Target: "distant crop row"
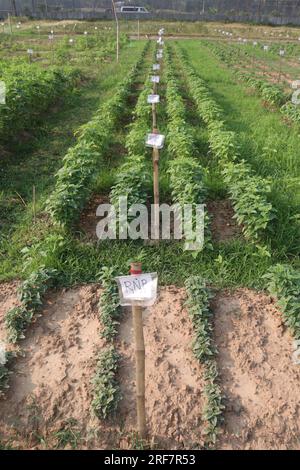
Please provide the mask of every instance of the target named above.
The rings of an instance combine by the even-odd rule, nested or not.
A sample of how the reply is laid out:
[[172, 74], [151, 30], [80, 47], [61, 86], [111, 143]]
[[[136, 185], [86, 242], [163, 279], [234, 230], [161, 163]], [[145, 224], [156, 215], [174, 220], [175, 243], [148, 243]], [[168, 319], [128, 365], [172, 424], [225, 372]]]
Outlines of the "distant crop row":
[[149, 45], [147, 44], [141, 56], [130, 72], [119, 86], [117, 91], [96, 113], [91, 121], [87, 124], [81, 127], [78, 133], [78, 142], [74, 147], [70, 148], [64, 159], [64, 164], [57, 174], [56, 186], [48, 201], [47, 210], [51, 215], [54, 222], [63, 226], [69, 226], [75, 221], [88, 199], [93, 188], [93, 182], [99, 173], [101, 166], [101, 160], [110, 143], [112, 135], [117, 125], [120, 121], [126, 109], [126, 101], [131, 92], [131, 88], [137, 72], [142, 63], [144, 56]]
[[5, 142], [13, 138], [16, 138], [21, 130], [31, 130], [43, 113], [47, 111], [50, 107], [68, 91], [72, 89], [80, 78], [81, 74], [78, 70], [69, 68], [59, 68], [53, 67], [48, 70], [44, 70], [36, 66], [30, 66], [25, 64], [2, 68], [0, 75], [0, 79], [5, 85], [5, 104], [0, 104], [0, 140]]
[[[167, 86], [166, 92], [168, 123], [168, 148], [171, 158], [169, 164], [168, 172], [170, 176], [170, 182], [173, 202], [178, 204], [182, 207], [186, 204], [190, 204], [195, 207], [199, 204], [204, 204], [207, 191], [204, 182], [204, 178], [205, 170], [201, 165], [199, 160], [193, 157], [195, 150], [194, 134], [191, 127], [187, 124], [185, 116], [186, 112], [184, 103], [179, 90], [179, 84], [175, 77], [175, 68], [173, 67], [170, 47], [166, 49], [165, 53], [166, 81]], [[208, 235], [208, 226], [209, 218], [207, 212], [205, 215], [205, 223], [206, 235]], [[210, 235], [206, 241], [209, 246]]]
[[[273, 83], [261, 78], [257, 78], [254, 72], [250, 72], [246, 70], [241, 70], [236, 73], [237, 78], [246, 82], [250, 87], [255, 89], [261, 96], [264, 101], [272, 105], [280, 108], [282, 115], [290, 121], [300, 125], [300, 106], [294, 104], [291, 99], [291, 93], [286, 93], [282, 86]], [[231, 50], [219, 44], [213, 43], [215, 44], [209, 44], [210, 49], [223, 61], [228, 65], [233, 66], [238, 65], [240, 61], [239, 52], [236, 50]]]
[[190, 92], [196, 104], [199, 115], [208, 127], [210, 147], [213, 153], [218, 159], [221, 172], [224, 178], [235, 213], [235, 217], [240, 225], [246, 238], [258, 244], [264, 231], [274, 217], [274, 210], [270, 202], [268, 202], [268, 195], [271, 191], [270, 185], [262, 178], [254, 174], [250, 166], [243, 160], [239, 160], [239, 151], [236, 134], [227, 130], [223, 121], [221, 108], [216, 103], [205, 83], [195, 72], [189, 64], [184, 54], [180, 51], [180, 55]]

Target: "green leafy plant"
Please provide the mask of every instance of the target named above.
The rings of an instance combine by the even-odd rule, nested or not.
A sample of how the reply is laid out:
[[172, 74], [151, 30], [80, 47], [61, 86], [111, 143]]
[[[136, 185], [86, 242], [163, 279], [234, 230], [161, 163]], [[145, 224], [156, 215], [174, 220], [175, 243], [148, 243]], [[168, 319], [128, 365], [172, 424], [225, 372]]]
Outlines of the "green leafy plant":
[[[194, 145], [194, 138], [192, 130], [185, 121], [185, 106], [179, 91], [179, 86], [175, 77], [175, 73], [171, 59], [171, 49], [167, 47], [165, 53], [165, 66], [167, 87], [166, 92], [167, 105], [168, 125], [167, 129], [168, 133], [168, 149], [172, 158], [169, 164], [168, 171], [170, 178], [170, 183], [172, 190], [172, 196], [173, 202], [178, 203], [183, 210], [184, 204], [190, 204], [195, 207], [199, 204], [204, 203], [207, 191], [205, 187], [204, 180], [205, 171], [199, 162], [192, 156], [195, 152]], [[210, 240], [211, 240], [209, 229], [209, 218], [207, 213], [205, 213], [205, 233], [206, 231], [205, 243], [206, 247], [211, 246]]]
[[102, 285], [103, 291], [100, 298], [99, 305], [99, 309], [101, 322], [104, 328], [102, 334], [103, 337], [110, 341], [113, 340], [117, 333], [117, 329], [119, 325], [119, 321], [121, 314], [121, 308], [119, 300], [119, 296], [117, 286], [115, 279], [116, 271], [115, 273], [115, 268], [110, 268], [104, 267], [100, 274], [100, 280]]
[[242, 160], [238, 163], [239, 147], [236, 134], [226, 130], [222, 117], [221, 110], [214, 100], [202, 79], [198, 77], [188, 62], [184, 54], [179, 52], [187, 79], [188, 85], [199, 112], [200, 116], [208, 126], [210, 147], [213, 153], [218, 159], [223, 177], [228, 189], [229, 195], [235, 211], [235, 218], [242, 227], [242, 230], [246, 238], [254, 242], [266, 255], [270, 255], [265, 247], [260, 245], [260, 240], [270, 223], [275, 217], [276, 213], [270, 202], [266, 199], [271, 190], [270, 183], [252, 173], [251, 167]]
[[217, 353], [216, 349], [213, 344], [212, 335], [213, 328], [212, 317], [212, 313], [210, 309], [210, 302], [213, 296], [212, 291], [206, 286], [206, 282], [199, 276], [192, 276], [185, 281], [185, 286], [187, 293], [187, 299], [186, 304], [193, 323], [195, 334], [195, 340], [193, 346], [193, 350], [196, 357], [204, 366], [204, 374], [205, 386], [204, 390], [205, 398], [205, 406], [203, 412], [203, 419], [206, 423], [206, 427], [204, 432], [206, 436], [206, 444], [208, 447], [215, 445], [219, 431], [220, 425], [223, 419], [222, 415], [225, 407], [224, 408], [222, 393], [219, 384], [219, 379], [215, 357]]
[[16, 343], [19, 339], [23, 339], [25, 337], [24, 333], [42, 304], [42, 299], [50, 283], [56, 274], [56, 270], [48, 270], [44, 268], [41, 268], [37, 271], [35, 271], [24, 281], [19, 290], [19, 306], [15, 307], [8, 312], [5, 317], [5, 324], [8, 335], [8, 340], [13, 343]]
[[93, 387], [94, 387], [93, 394], [92, 408], [96, 416], [103, 419], [107, 418], [109, 414], [116, 411], [119, 402], [121, 398], [120, 389], [116, 380], [116, 374], [118, 367], [119, 356], [112, 344], [103, 352], [99, 355], [99, 359], [97, 365], [96, 374], [92, 381]]
[[6, 88], [6, 103], [0, 106], [0, 140], [6, 141], [16, 137], [20, 131], [31, 129], [37, 122], [42, 113], [46, 111], [59, 98], [74, 88], [76, 84], [81, 78], [81, 72], [75, 69], [64, 67], [65, 68], [52, 67], [47, 70], [43, 70], [38, 66], [26, 64], [20, 65], [13, 64], [3, 69], [0, 80], [4, 81]]
[[292, 333], [298, 341], [300, 338], [300, 271], [295, 269], [288, 265], [277, 264], [277, 265], [271, 267], [264, 277], [266, 281], [266, 286], [270, 294], [277, 299], [277, 304], [280, 310], [282, 311], [285, 324], [290, 328]]
[[64, 226], [69, 226], [75, 222], [91, 193], [97, 173], [101, 166], [101, 159], [110, 141], [111, 135], [122, 116], [125, 111], [125, 103], [131, 91], [131, 88], [137, 71], [141, 65], [144, 55], [148, 47], [147, 43], [144, 52], [123, 82], [119, 85], [117, 93], [101, 107], [90, 122], [81, 128], [78, 132], [78, 141], [76, 145], [70, 149], [64, 159], [64, 164], [57, 174], [56, 186], [54, 191], [47, 202], [47, 209], [55, 223]]
[[145, 138], [150, 126], [151, 107], [147, 105], [147, 97], [151, 92], [149, 76], [147, 75], [143, 90], [140, 94], [133, 114], [133, 121], [129, 128], [129, 132], [126, 138], [125, 144], [128, 154], [124, 163], [118, 170], [116, 177], [116, 182], [111, 190], [110, 197], [110, 201], [114, 206], [117, 213], [119, 208], [119, 197], [127, 197], [128, 207], [134, 204], [145, 204], [147, 199], [147, 189], [150, 185], [150, 175], [147, 166], [146, 158], [148, 150], [145, 146]]

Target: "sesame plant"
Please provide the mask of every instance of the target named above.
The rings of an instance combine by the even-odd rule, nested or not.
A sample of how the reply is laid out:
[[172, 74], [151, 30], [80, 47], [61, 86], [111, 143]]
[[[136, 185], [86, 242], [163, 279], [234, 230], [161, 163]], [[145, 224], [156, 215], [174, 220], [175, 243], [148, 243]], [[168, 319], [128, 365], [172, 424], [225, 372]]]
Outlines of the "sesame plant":
[[250, 166], [243, 160], [237, 161], [239, 158], [239, 148], [236, 134], [227, 130], [222, 118], [221, 108], [215, 102], [204, 81], [197, 75], [189, 64], [184, 53], [180, 51], [179, 56], [182, 62], [189, 89], [197, 107], [200, 116], [207, 125], [209, 134], [209, 143], [211, 151], [218, 160], [220, 166], [220, 170], [228, 189], [229, 196], [232, 202], [235, 213], [235, 217], [242, 228], [243, 233], [245, 237], [256, 244], [262, 253], [269, 254], [266, 248], [259, 243], [262, 238], [265, 231], [275, 216], [275, 211], [267, 198], [271, 190], [270, 183], [254, 174]]
[[110, 346], [103, 352], [99, 356], [96, 368], [96, 373], [92, 381], [93, 387], [93, 392], [92, 409], [96, 416], [101, 419], [106, 419], [111, 413], [116, 411], [121, 397], [120, 390], [116, 380], [116, 374], [118, 369], [119, 355], [115, 350], [114, 346]]
[[125, 103], [130, 93], [136, 74], [142, 63], [145, 53], [149, 47], [147, 42], [142, 55], [118, 88], [118, 90], [113, 97], [106, 102], [98, 111], [90, 122], [81, 128], [77, 133], [78, 141], [75, 147], [70, 148], [67, 154], [64, 158], [64, 164], [57, 174], [56, 186], [47, 203], [47, 210], [55, 223], [64, 226], [69, 226], [74, 223], [88, 199], [91, 193], [93, 187], [93, 183], [98, 175], [98, 171], [101, 167], [101, 160], [105, 152], [109, 145], [112, 134], [125, 111]]
[[212, 313], [210, 309], [210, 302], [213, 296], [212, 291], [206, 286], [206, 282], [200, 276], [192, 276], [186, 280], [185, 285], [187, 292], [187, 299], [186, 304], [194, 327], [195, 337], [193, 348], [194, 353], [199, 362], [204, 365], [204, 377], [205, 385], [204, 389], [205, 399], [205, 405], [202, 417], [206, 424], [204, 433], [206, 437], [205, 441], [206, 447], [215, 446], [220, 429], [220, 425], [223, 420], [222, 416], [224, 408], [222, 393], [219, 384], [219, 377], [217, 369], [216, 357], [217, 351], [213, 344], [212, 334], [213, 330], [213, 322]]
[[[185, 116], [186, 112], [183, 100], [180, 94], [178, 82], [175, 77], [175, 71], [172, 65], [170, 48], [166, 48], [166, 57], [165, 61], [167, 89], [166, 93], [168, 124], [167, 128], [168, 136], [168, 149], [170, 154], [173, 158], [169, 161], [168, 173], [170, 177], [171, 190], [173, 202], [178, 203], [182, 208], [186, 204], [191, 204], [195, 206], [205, 202], [206, 195], [207, 191], [204, 182], [205, 171], [198, 160], [193, 156], [195, 152], [194, 136], [191, 127], [186, 123]], [[206, 246], [211, 246], [209, 228], [209, 216], [205, 211], [205, 218]]]
[[270, 295], [276, 298], [277, 304], [283, 314], [283, 318], [285, 323], [297, 340], [300, 340], [300, 271], [288, 265], [278, 264], [271, 267], [264, 277], [267, 289], [269, 291]]
[[146, 158], [149, 151], [145, 145], [145, 138], [151, 126], [151, 106], [147, 104], [147, 97], [151, 92], [151, 85], [149, 76], [147, 75], [143, 90], [140, 94], [133, 114], [133, 121], [129, 127], [129, 131], [126, 137], [125, 146], [128, 154], [125, 158], [124, 162], [117, 171], [116, 181], [110, 192], [110, 201], [114, 206], [117, 213], [118, 211], [119, 197], [128, 197], [128, 206], [139, 203], [146, 204], [148, 189], [150, 185], [150, 172], [148, 171]]
[[48, 270], [43, 267], [38, 270], [31, 273], [29, 277], [24, 281], [19, 289], [18, 296], [19, 305], [11, 309], [5, 316], [5, 326], [7, 330], [8, 340], [9, 342], [14, 343], [21, 339], [25, 338], [25, 331], [39, 310], [42, 304], [42, 300], [45, 293], [56, 274], [55, 270]]
[[120, 358], [117, 352], [114, 344], [114, 340], [117, 334], [122, 311], [119, 301], [119, 296], [117, 286], [115, 279], [116, 271], [114, 267], [111, 268], [105, 267], [101, 270], [99, 277], [103, 291], [102, 291], [99, 302], [99, 316], [103, 329], [101, 334], [107, 343], [104, 349], [99, 356], [95, 374], [92, 380], [93, 388], [93, 393], [92, 410], [98, 418], [106, 419], [109, 415], [117, 409], [118, 403], [121, 397], [120, 390], [117, 380], [118, 363]]
[[99, 306], [100, 319], [103, 326], [103, 330], [102, 335], [105, 339], [109, 341], [113, 341], [117, 333], [117, 329], [120, 323], [121, 309], [119, 301], [119, 296], [116, 281], [114, 280], [115, 274], [116, 276], [115, 268], [110, 268], [104, 267], [100, 274], [100, 279], [103, 291], [100, 297]]
[[17, 137], [22, 130], [31, 130], [38, 122], [43, 112], [47, 111], [50, 106], [57, 100], [62, 98], [68, 92], [73, 89], [81, 78], [81, 73], [79, 70], [66, 67], [52, 67], [46, 70], [34, 65], [25, 64], [19, 65], [14, 65], [16, 64], [0, 69], [0, 79], [5, 82], [6, 90], [6, 103], [0, 105], [0, 141], [5, 142]]
[[[264, 101], [274, 106], [279, 107], [281, 113], [291, 122], [299, 124], [300, 120], [300, 115], [298, 107], [291, 102], [291, 94], [285, 91], [282, 86], [272, 83], [261, 77], [258, 78], [252, 71], [252, 73], [246, 70], [238, 70], [236, 74], [237, 78], [247, 83], [252, 88], [256, 90], [260, 94]], [[239, 62], [238, 57], [235, 52], [218, 43], [209, 44], [210, 50], [212, 50], [218, 58], [225, 62], [228, 66], [235, 67]], [[279, 48], [280, 46], [273, 45], [273, 50], [278, 54]], [[208, 43], [206, 43], [207, 47]]]

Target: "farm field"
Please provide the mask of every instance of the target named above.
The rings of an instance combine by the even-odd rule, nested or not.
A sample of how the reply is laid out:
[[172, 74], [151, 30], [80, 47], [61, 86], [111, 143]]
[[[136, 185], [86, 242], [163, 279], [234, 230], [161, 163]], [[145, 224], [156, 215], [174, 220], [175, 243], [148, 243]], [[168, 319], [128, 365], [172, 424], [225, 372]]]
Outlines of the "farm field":
[[[0, 80], [6, 84], [6, 102], [0, 105], [0, 449], [66, 449], [275, 450], [300, 449], [299, 383], [300, 377], [300, 107], [292, 101], [296, 88], [291, 85], [300, 78], [300, 29], [226, 24], [140, 22], [140, 39], [136, 38], [135, 22], [121, 23], [120, 59], [117, 64], [114, 23], [106, 22], [33, 22], [23, 19], [11, 34], [7, 21], [0, 31]], [[113, 203], [119, 216], [118, 198], [127, 196], [129, 206], [137, 204], [149, 207], [154, 203], [152, 150], [144, 142], [153, 127], [166, 137], [159, 156], [159, 176], [160, 204], [204, 205], [204, 245], [191, 251], [184, 247], [195, 239], [177, 240], [173, 232], [170, 239], [148, 240], [140, 225], [141, 239], [98, 239], [96, 231], [100, 218], [96, 212], [99, 205]], [[135, 375], [135, 351], [131, 309], [121, 307], [115, 277], [128, 274], [131, 262], [142, 262], [143, 273], [158, 273], [159, 294], [155, 304], [143, 312], [146, 359], [146, 399], [147, 439], [141, 439], [136, 430]], [[163, 54], [158, 58], [157, 30], [165, 27]], [[146, 97], [157, 92], [161, 100], [152, 110]], [[161, 81], [154, 86], [150, 78], [157, 73]], [[159, 72], [152, 68], [159, 61]]]

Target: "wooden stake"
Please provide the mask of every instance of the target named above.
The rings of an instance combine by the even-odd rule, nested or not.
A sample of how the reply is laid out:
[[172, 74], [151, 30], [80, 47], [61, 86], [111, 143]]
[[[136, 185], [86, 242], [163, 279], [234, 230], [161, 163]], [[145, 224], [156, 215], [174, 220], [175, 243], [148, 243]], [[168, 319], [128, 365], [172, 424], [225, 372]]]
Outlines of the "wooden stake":
[[[145, 350], [143, 328], [142, 307], [134, 305], [132, 307], [133, 325], [135, 341], [136, 367], [136, 386], [137, 408], [137, 420], [138, 432], [141, 439], [145, 439], [147, 434], [146, 423], [145, 398]], [[142, 274], [142, 268], [141, 263], [131, 263], [131, 275]]]
[[[153, 182], [154, 204], [154, 235], [155, 233], [154, 239], [155, 243], [159, 243], [159, 233], [160, 229], [159, 224], [159, 201], [160, 197], [159, 192], [159, 151], [157, 148], [153, 148]], [[157, 133], [157, 129], [153, 129], [153, 133]]]
[[153, 126], [152, 125], [153, 129], [156, 129], [157, 125], [156, 110], [156, 106], [154, 102], [152, 105], [152, 110]]

